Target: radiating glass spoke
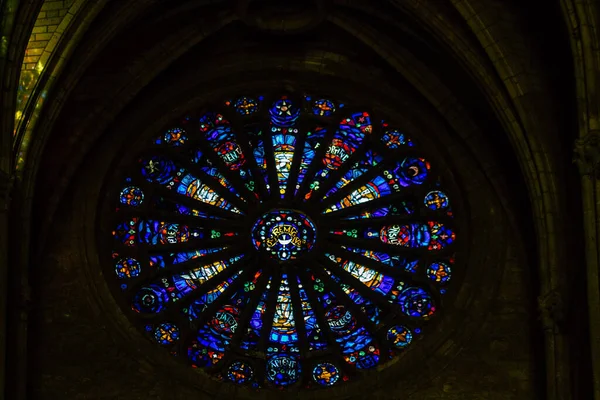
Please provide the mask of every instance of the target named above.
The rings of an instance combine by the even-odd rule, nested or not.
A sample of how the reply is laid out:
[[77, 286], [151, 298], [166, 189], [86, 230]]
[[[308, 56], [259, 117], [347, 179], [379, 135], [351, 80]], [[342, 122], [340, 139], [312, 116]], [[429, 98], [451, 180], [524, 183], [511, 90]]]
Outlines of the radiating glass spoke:
[[233, 130], [231, 124], [224, 118], [222, 114], [209, 112], [202, 115], [199, 122], [200, 131], [204, 134], [207, 141], [210, 146], [219, 157], [221, 161], [225, 166], [227, 170], [231, 172], [230, 176], [234, 177], [238, 182], [243, 183], [242, 187], [253, 195], [254, 194], [255, 178], [248, 167], [247, 161], [248, 155], [244, 153], [243, 148], [236, 134]]
[[311, 335], [311, 331], [315, 328], [309, 328], [309, 323], [307, 320], [311, 317], [305, 318], [305, 308], [310, 307], [308, 304], [304, 305], [304, 302], [299, 292], [298, 284], [299, 280], [296, 276], [285, 276], [288, 281], [292, 308], [292, 312], [298, 336], [298, 341], [299, 353], [301, 357], [306, 357], [309, 350], [309, 340]]
[[[360, 369], [367, 369], [375, 367], [379, 363], [380, 355], [380, 349], [372, 332], [376, 330], [372, 323], [362, 312], [343, 292], [339, 287], [319, 271], [320, 278], [313, 275], [313, 284], [324, 290], [317, 297], [324, 309], [327, 323], [333, 334], [347, 363]], [[326, 279], [325, 283], [321, 278]]]
[[324, 163], [324, 156], [328, 150], [328, 145], [325, 143], [330, 143], [333, 138], [336, 131], [332, 126], [328, 128], [323, 128], [315, 129], [315, 135], [314, 140], [311, 140], [310, 135], [307, 139], [307, 144], [314, 143], [314, 154], [306, 153], [305, 154], [311, 155], [307, 168], [302, 168], [302, 162], [300, 175], [302, 178], [296, 196], [304, 200], [308, 200], [310, 197], [312, 192], [319, 184], [314, 182], [316, 178], [315, 174], [322, 170]]
[[396, 208], [402, 216], [405, 203], [409, 207], [406, 213], [417, 214], [417, 209], [414, 202], [416, 188], [408, 188], [401, 192], [395, 193], [385, 197], [374, 199], [368, 202], [364, 202], [334, 211], [326, 212], [329, 207], [325, 206], [322, 210], [322, 220], [333, 221], [348, 219], [356, 219], [373, 218], [372, 213], [379, 209], [392, 206]]
[[203, 248], [186, 251], [170, 252], [152, 252], [146, 257], [142, 257], [146, 264], [141, 266], [143, 272], [139, 277], [141, 280], [146, 279], [155, 279], [169, 276], [175, 273], [181, 273], [199, 266], [224, 259], [229, 259], [236, 256], [242, 255], [244, 251], [231, 247], [213, 247], [209, 248]]
[[413, 257], [403, 257], [396, 255], [390, 255], [387, 253], [345, 246], [341, 246], [342, 250], [338, 253], [345, 259], [350, 260], [356, 263], [360, 263], [392, 276], [397, 279], [417, 279], [417, 270], [419, 266], [419, 258]]
[[143, 314], [157, 314], [170, 304], [180, 301], [190, 295], [206, 282], [219, 275], [216, 280], [222, 279], [220, 273], [225, 270], [235, 271], [235, 264], [241, 260], [244, 256], [238, 256], [225, 260], [219, 260], [211, 263], [207, 263], [196, 268], [180, 273], [175, 273], [169, 277], [161, 279], [143, 286], [133, 295], [132, 306], [134, 311]]
[[336, 236], [340, 236], [348, 240], [356, 240], [365, 239], [371, 241], [370, 246], [374, 249], [385, 249], [389, 250], [396, 247], [415, 250], [416, 249], [432, 251], [440, 251], [452, 245], [456, 239], [456, 235], [453, 229], [443, 223], [436, 221], [430, 221], [414, 223], [401, 223], [391, 224], [381, 221], [381, 223], [375, 227], [371, 226], [331, 230], [330, 233]]
[[113, 239], [119, 244], [130, 247], [134, 247], [139, 245], [154, 246], [165, 246], [169, 245], [173, 248], [183, 244], [191, 244], [191, 245], [210, 242], [217, 243], [226, 243], [226, 239], [233, 238], [239, 234], [237, 232], [218, 229], [206, 229], [202, 227], [186, 225], [179, 223], [136, 217], [121, 218], [112, 232]]
[[273, 126], [271, 134], [273, 149], [273, 154], [277, 173], [277, 177], [279, 189], [279, 194], [281, 198], [285, 197], [292, 168], [294, 155], [296, 150], [299, 132], [297, 128], [285, 128]]
[[156, 209], [188, 216], [196, 217], [204, 219], [212, 219], [227, 220], [241, 218], [242, 214], [236, 213], [201, 202], [199, 202], [194, 199], [178, 193], [171, 191], [166, 188], [154, 188], [153, 195], [149, 198], [148, 206]]
[[270, 337], [270, 333], [272, 329], [278, 296], [278, 289], [281, 285], [282, 275], [280, 270], [275, 270], [270, 283], [267, 287], [267, 296], [265, 300], [265, 307], [262, 319], [263, 322], [260, 331], [260, 335], [257, 348], [261, 352], [266, 352]]
[[192, 148], [189, 153], [189, 161], [196, 165], [196, 168], [206, 175], [209, 176], [220, 185], [242, 200], [246, 200], [241, 196], [244, 191], [239, 189], [239, 187], [244, 187], [238, 181], [236, 186], [231, 182], [221, 173], [219, 168], [210, 161], [210, 157], [205, 157], [205, 151], [199, 146]]
[[[179, 208], [172, 210], [167, 210], [155, 208], [147, 211], [143, 210], [124, 210], [119, 213], [120, 218], [124, 220], [144, 216], [143, 220], [152, 221], [168, 221], [173, 224], [187, 224], [190, 220], [189, 216], [192, 216], [193, 211], [180, 205], [174, 205]], [[206, 218], [200, 217], [196, 220], [194, 225], [201, 225], [201, 229], [205, 231], [213, 230], [223, 232], [229, 231], [232, 232], [239, 232], [245, 230], [245, 225], [243, 221], [232, 219], [224, 220], [226, 219], [208, 218], [208, 214]]]
[[429, 163], [423, 159], [413, 158], [407, 158], [397, 163], [390, 168], [383, 171], [368, 181], [353, 189], [349, 194], [327, 208], [324, 212], [327, 213], [368, 202], [400, 192], [406, 187], [423, 184], [428, 175], [429, 168]]
[[[302, 317], [304, 328], [308, 341], [308, 350], [313, 351], [322, 350], [327, 348], [327, 344], [326, 335], [322, 329], [323, 323], [317, 321], [317, 315], [312, 305], [306, 290], [305, 291], [299, 276], [297, 280], [298, 289], [298, 293], [301, 303]], [[332, 339], [330, 342], [334, 342]]]
[[[253, 289], [252, 295], [242, 312], [237, 330], [233, 335], [231, 348], [236, 349], [241, 348], [245, 350], [249, 350], [251, 346], [249, 340], [245, 337], [248, 335], [254, 334], [256, 329], [260, 329], [259, 327], [253, 326], [251, 324], [252, 317], [254, 317], [257, 306], [261, 299], [261, 297], [267, 293], [266, 288], [270, 283], [270, 271], [264, 271], [257, 280], [256, 282], [251, 285]], [[258, 342], [258, 334], [256, 334], [253, 343], [254, 347]], [[259, 321], [263, 321], [260, 318]]]
[[366, 135], [370, 135], [372, 131], [372, 127], [369, 114], [366, 112], [356, 112], [351, 115], [351, 117], [343, 119], [330, 142], [322, 160], [323, 166], [316, 174], [311, 186], [311, 190], [304, 196], [305, 200], [310, 199], [315, 193], [319, 192], [322, 185], [330, 176], [332, 172], [338, 169], [348, 161], [352, 154], [356, 152], [358, 147], [362, 145]]
[[256, 198], [261, 202], [268, 194], [260, 168], [257, 164], [256, 152], [260, 153], [260, 149], [256, 147], [253, 141], [253, 132], [240, 122], [235, 121], [233, 126], [240, 140], [240, 146], [244, 154], [248, 154], [247, 161], [249, 171], [247, 172], [246, 185], [245, 185], [248, 190], [252, 191]]
[[371, 150], [369, 150], [364, 153], [357, 153], [359, 160], [352, 164], [350, 159], [348, 165], [349, 168], [340, 168], [334, 176], [332, 173], [331, 179], [332, 185], [324, 185], [324, 188], [328, 189], [323, 197], [323, 198], [327, 198], [338, 192], [338, 191], [373, 169], [383, 161], [383, 157], [377, 153]]
[[329, 270], [346, 284], [356, 289], [363, 296], [388, 310], [391, 308], [386, 303], [390, 294], [398, 283], [392, 278], [365, 266], [333, 256], [329, 254], [325, 254], [320, 260], [323, 266]]
[[271, 187], [269, 181], [269, 177], [267, 161], [267, 156], [265, 150], [265, 146], [263, 130], [260, 125], [248, 125], [243, 128], [247, 132], [248, 139], [252, 149], [253, 159], [257, 169], [257, 181], [260, 182], [260, 187], [264, 187], [263, 194], [263, 200], [269, 197]]
[[197, 367], [211, 367], [219, 363], [225, 356], [225, 352], [231, 347], [231, 343], [234, 336], [239, 329], [240, 315], [243, 309], [250, 299], [257, 279], [255, 274], [255, 278], [251, 281], [250, 286], [246, 285], [242, 288], [238, 289], [228, 302], [226, 301], [227, 297], [222, 296], [210, 305], [206, 312], [202, 313], [199, 321], [197, 335], [190, 345], [188, 352], [188, 357], [193, 365]]
[[[336, 356], [341, 357], [341, 349], [336, 337], [332, 330], [325, 313], [325, 308], [318, 295], [324, 291], [323, 286], [318, 284], [313, 281], [315, 279], [313, 275], [308, 273], [304, 270], [300, 270], [299, 288], [301, 297], [305, 293], [307, 297], [307, 303], [303, 308], [306, 310], [304, 314], [310, 317], [314, 312], [315, 319], [318, 324], [313, 345], [317, 351], [325, 348], [322, 340], [323, 336], [327, 340], [327, 345], [333, 348]], [[313, 310], [312, 314], [309, 310]], [[322, 337], [320, 334], [322, 331]]]
[[358, 322], [362, 325], [376, 338], [380, 348], [379, 356], [387, 359], [388, 350], [387, 341], [384, 336], [384, 332], [380, 329], [379, 325], [384, 314], [390, 314], [384, 312], [385, 308], [380, 307], [377, 303], [369, 300], [364, 297], [352, 286], [344, 282], [344, 280], [334, 274], [329, 270], [324, 268], [325, 274], [320, 274], [323, 280], [331, 286], [333, 292], [337, 297], [356, 317]]
[[179, 165], [167, 158], [158, 156], [141, 159], [142, 169], [142, 173], [149, 182], [160, 184], [174, 191], [179, 194], [189, 197], [204, 203], [240, 214], [243, 212], [241, 211], [223, 199], [214, 189]]

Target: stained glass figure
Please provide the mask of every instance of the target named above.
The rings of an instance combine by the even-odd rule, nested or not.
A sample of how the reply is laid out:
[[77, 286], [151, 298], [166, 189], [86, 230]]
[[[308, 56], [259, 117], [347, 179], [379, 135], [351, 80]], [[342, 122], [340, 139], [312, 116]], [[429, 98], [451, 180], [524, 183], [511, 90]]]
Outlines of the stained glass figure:
[[312, 374], [313, 380], [320, 385], [325, 386], [331, 386], [338, 382], [340, 378], [340, 373], [337, 367], [330, 363], [318, 363], [314, 368]]
[[146, 244], [154, 246], [168, 244], [182, 243], [194, 240], [205, 238], [205, 231], [201, 228], [188, 226], [183, 224], [154, 220], [148, 220], [137, 218], [132, 218], [117, 225], [113, 232], [113, 236], [117, 241], [129, 246], [135, 246], [138, 244]]
[[391, 130], [386, 130], [383, 134], [381, 138], [382, 142], [390, 149], [396, 149], [402, 146], [413, 147], [414, 145], [411, 139], [409, 138], [403, 133], [395, 129], [389, 129]]
[[[376, 118], [377, 112], [347, 112], [342, 101], [324, 96], [263, 96], [248, 94], [217, 103], [224, 108], [189, 114], [144, 140], [146, 147], [121, 163], [122, 176], [117, 176], [106, 197], [110, 233], [102, 238], [110, 246], [103, 273], [127, 314], [154, 342], [225, 384], [235, 384], [284, 390], [338, 386], [347, 381], [366, 379], [358, 370], [386, 368], [403, 349], [416, 345], [416, 335], [428, 330], [426, 320], [443, 317], [443, 306], [438, 299], [458, 281], [460, 265], [454, 262], [458, 226], [451, 208], [459, 208], [449, 188], [439, 181], [423, 149], [400, 129]], [[445, 183], [453, 177], [441, 169]]]
[[349, 260], [343, 260], [342, 258], [326, 253], [326, 255], [333, 261], [339, 264], [355, 278], [366, 286], [384, 295], [388, 294], [394, 284], [394, 279], [384, 275], [374, 270], [373, 269]]
[[363, 159], [355, 164], [330, 190], [326, 193], [324, 197], [328, 197], [332, 195], [337, 192], [348, 184], [361, 176], [365, 173], [369, 171], [373, 167], [378, 165], [383, 159], [383, 157], [372, 151], [368, 151], [365, 155]]
[[[305, 140], [304, 151], [303, 151], [299, 169], [295, 193], [297, 196], [301, 185], [308, 171], [309, 167], [312, 163], [316, 155], [316, 151], [322, 146], [322, 141], [326, 133], [325, 128], [317, 127], [314, 131], [308, 132]], [[314, 181], [311, 186], [315, 187]]]
[[[263, 317], [266, 310], [267, 290], [262, 295], [257, 306], [252, 314], [246, 334], [242, 341], [241, 346], [244, 349], [248, 350], [258, 345], [259, 336], [260, 336], [263, 324]], [[270, 279], [266, 289], [270, 289], [271, 282]]]
[[408, 346], [412, 342], [413, 336], [410, 330], [402, 325], [397, 325], [390, 328], [387, 333], [387, 338], [391, 343], [394, 346], [398, 348], [404, 348]]
[[326, 272], [341, 288], [352, 301], [359, 306], [362, 311], [370, 320], [376, 324], [380, 323], [379, 319], [382, 314], [382, 310], [370, 301], [364, 298], [359, 292], [349, 285], [342, 282], [340, 278], [335, 275], [329, 270], [325, 269]]
[[141, 173], [149, 182], [164, 185], [172, 181], [176, 173], [176, 167], [174, 162], [166, 157], [158, 156], [153, 156], [155, 157], [140, 159], [142, 166]]
[[290, 345], [298, 341], [298, 336], [295, 323], [292, 302], [289, 286], [286, 275], [284, 275], [282, 281], [279, 291], [275, 307], [275, 311], [270, 338], [272, 342], [285, 345]]
[[233, 276], [222, 282], [216, 286], [216, 287], [192, 302], [189, 307], [183, 309], [182, 311], [190, 317], [188, 318], [192, 321], [199, 318], [202, 312], [224, 292], [238, 277], [240, 273], [238, 273]]
[[207, 322], [198, 331], [195, 339], [188, 350], [188, 357], [193, 365], [200, 367], [218, 364], [224, 356], [225, 352], [229, 345], [233, 336], [239, 327], [241, 310], [245, 308], [255, 287], [256, 282], [261, 272], [257, 272], [252, 281], [245, 282], [244, 286], [239, 290], [228, 300], [228, 304], [223, 305], [215, 314], [211, 315]]
[[325, 213], [331, 212], [345, 208], [372, 201], [389, 195], [393, 193], [402, 193], [403, 188], [414, 185], [422, 185], [427, 178], [430, 165], [427, 161], [421, 158], [408, 157], [401, 162], [396, 164], [395, 169], [384, 170], [381, 175], [376, 176], [370, 181], [353, 190], [350, 194], [337, 203], [328, 208]]
[[312, 111], [314, 115], [324, 116], [328, 117], [335, 113], [336, 109], [335, 103], [329, 99], [321, 98], [322, 99], [312, 100]]
[[240, 361], [236, 361], [230, 365], [227, 371], [227, 378], [231, 381], [237, 384], [244, 384], [249, 382], [252, 380], [254, 373], [252, 367], [248, 363]]
[[142, 168], [141, 173], [149, 182], [163, 185], [181, 195], [192, 198], [201, 202], [217, 207], [237, 213], [242, 213], [226, 201], [216, 192], [214, 188], [205, 183], [174, 162], [163, 157], [153, 157], [146, 159], [141, 159]]
[[369, 114], [365, 112], [353, 114], [351, 117], [345, 119], [340, 123], [339, 128], [335, 133], [322, 161], [324, 167], [315, 176], [315, 178], [311, 185], [311, 189], [305, 196], [305, 200], [311, 198], [314, 192], [318, 191], [323, 183], [330, 176], [331, 171], [339, 169], [356, 151], [362, 144], [366, 135], [372, 133], [372, 127]]
[[181, 146], [186, 143], [188, 139], [185, 130], [178, 128], [170, 128], [162, 135], [155, 140], [155, 144], [165, 144], [173, 147], [177, 147]]
[[427, 207], [433, 210], [437, 210], [446, 208], [449, 206], [449, 202], [448, 197], [441, 191], [437, 190], [429, 192], [425, 197], [424, 203]]
[[170, 278], [164, 278], [162, 282], [169, 292], [174, 301], [186, 296], [198, 289], [200, 285], [212, 278], [233, 264], [237, 263], [243, 256], [239, 256], [226, 260], [220, 260], [180, 273], [173, 274]]
[[236, 196], [243, 200], [243, 198], [236, 189], [227, 178], [226, 178], [219, 172], [218, 168], [214, 167], [210, 161], [204, 157], [203, 152], [199, 149], [194, 149], [192, 152], [191, 161], [197, 164], [202, 165], [200, 169], [204, 173], [209, 176], [213, 177], [215, 181], [226, 189], [231, 192]]
[[401, 270], [412, 273], [415, 273], [419, 263], [419, 259], [411, 259], [395, 255], [390, 256], [389, 254], [383, 252], [373, 251], [364, 249], [345, 247], [347, 246], [341, 246], [342, 248], [353, 252], [359, 254], [364, 257], [377, 261], [385, 265]]
[[317, 320], [306, 292], [303, 288], [298, 277], [298, 287], [305, 327], [309, 348], [311, 351], [324, 349], [328, 346], [323, 336], [323, 333]]
[[172, 344], [179, 339], [179, 329], [176, 325], [169, 323], [162, 323], [155, 328], [154, 333], [154, 337], [157, 342], [162, 345], [167, 345]]
[[375, 177], [372, 182], [368, 182], [355, 190], [339, 202], [326, 210], [325, 213], [331, 212], [345, 208], [372, 201], [388, 195], [392, 193], [389, 183], [382, 177]]
[[290, 175], [296, 144], [296, 138], [298, 134], [298, 129], [294, 128], [283, 128], [272, 126], [272, 133], [273, 150], [280, 194], [283, 199], [286, 192], [288, 179]]
[[[346, 361], [350, 364], [358, 368], [370, 368], [374, 367], [378, 364], [379, 356], [379, 349], [371, 333], [364, 327], [358, 323], [354, 315], [344, 305], [340, 304], [332, 293], [324, 292], [318, 296], [324, 310], [326, 320], [331, 331], [339, 345]], [[313, 280], [317, 286], [321, 283], [320, 280], [313, 277]]]
[[229, 106], [233, 106], [237, 113], [244, 116], [253, 114], [257, 112], [259, 108], [260, 101], [262, 101], [263, 97], [259, 95], [258, 99], [251, 97], [243, 96], [238, 98], [234, 102], [228, 101], [225, 104]]
[[237, 174], [251, 192], [254, 190], [254, 179], [251, 171], [248, 167], [247, 158], [237, 137], [233, 131], [229, 123], [222, 115], [214, 113], [206, 113], [200, 119], [200, 131], [204, 134], [206, 139], [227, 168]]
[[431, 221], [425, 224], [417, 224], [385, 226], [380, 230], [379, 235], [381, 241], [388, 244], [414, 248], [425, 247], [431, 250], [440, 250], [452, 243], [455, 239], [455, 233], [443, 224]]
[[121, 204], [127, 205], [133, 207], [137, 207], [141, 205], [144, 199], [144, 194], [142, 190], [138, 187], [134, 186], [127, 186], [121, 191], [120, 196], [120, 200]]

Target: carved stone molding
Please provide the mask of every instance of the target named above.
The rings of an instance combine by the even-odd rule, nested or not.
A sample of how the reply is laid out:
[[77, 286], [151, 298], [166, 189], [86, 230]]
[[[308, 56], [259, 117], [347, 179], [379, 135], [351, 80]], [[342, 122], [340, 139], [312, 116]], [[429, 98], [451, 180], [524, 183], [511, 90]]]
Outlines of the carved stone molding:
[[545, 332], [550, 333], [563, 333], [564, 331], [566, 318], [565, 317], [565, 303], [563, 299], [563, 296], [558, 289], [555, 289], [543, 295], [538, 297], [538, 304], [542, 326]]
[[582, 138], [575, 141], [574, 148], [573, 162], [576, 163], [582, 176], [588, 176], [597, 179], [600, 177], [600, 131], [596, 130], [590, 132]]

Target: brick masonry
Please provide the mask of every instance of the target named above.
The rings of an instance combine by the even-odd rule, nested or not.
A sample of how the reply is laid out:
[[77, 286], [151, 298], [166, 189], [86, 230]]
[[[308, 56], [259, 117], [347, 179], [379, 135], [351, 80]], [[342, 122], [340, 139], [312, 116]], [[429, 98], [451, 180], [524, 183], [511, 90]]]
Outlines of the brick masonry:
[[34, 26], [27, 48], [22, 70], [30, 70], [35, 69], [41, 55], [61, 22], [74, 2], [74, 0], [60, 0], [58, 1], [46, 1], [43, 5]]

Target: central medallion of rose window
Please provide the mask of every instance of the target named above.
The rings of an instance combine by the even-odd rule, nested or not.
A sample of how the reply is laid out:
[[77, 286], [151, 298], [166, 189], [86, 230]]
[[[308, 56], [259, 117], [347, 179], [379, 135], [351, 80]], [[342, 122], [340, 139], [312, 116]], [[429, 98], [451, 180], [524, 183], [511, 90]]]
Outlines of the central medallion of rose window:
[[310, 251], [315, 242], [316, 236], [316, 228], [313, 222], [304, 214], [298, 211], [286, 210], [273, 210], [268, 212], [258, 219], [252, 229], [252, 240], [256, 249], [263, 251], [273, 258], [280, 261], [286, 261], [295, 259], [303, 253]]

